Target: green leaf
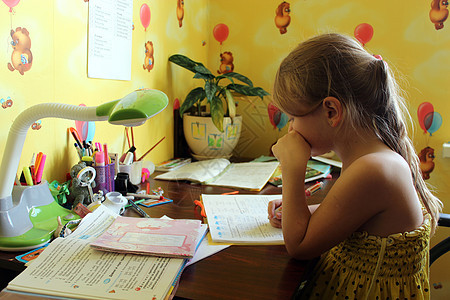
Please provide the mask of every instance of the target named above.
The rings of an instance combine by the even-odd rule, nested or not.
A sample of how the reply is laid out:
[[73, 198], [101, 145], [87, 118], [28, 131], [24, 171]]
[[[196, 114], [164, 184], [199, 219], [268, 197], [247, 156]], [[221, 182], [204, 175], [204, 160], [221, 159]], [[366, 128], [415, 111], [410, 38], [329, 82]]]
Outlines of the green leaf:
[[210, 74], [205, 74], [199, 73], [197, 72], [194, 76], [195, 79], [203, 79], [207, 81], [208, 80], [214, 79], [214, 75]]
[[258, 96], [262, 98], [267, 95], [269, 95], [269, 93], [265, 91], [265, 90], [259, 87], [252, 87], [244, 85], [236, 84], [229, 84], [226, 89], [230, 89], [233, 90], [237, 93], [248, 96]]
[[176, 54], [171, 56], [170, 56], [168, 60], [171, 62], [176, 64], [194, 73], [198, 73], [197, 72], [195, 69], [196, 66], [200, 64], [201, 63], [196, 62], [185, 56], [180, 54]]
[[222, 101], [219, 97], [215, 96], [212, 100], [211, 103], [210, 108], [212, 120], [215, 125], [220, 132], [223, 132], [223, 123], [224, 113]]
[[185, 112], [191, 108], [195, 103], [200, 103], [206, 96], [205, 90], [201, 87], [199, 87], [190, 91], [186, 98], [183, 102], [180, 108], [180, 115], [182, 116], [184, 112]]
[[205, 87], [206, 97], [208, 100], [208, 102], [212, 102], [211, 101], [215, 95], [218, 89], [218, 87], [215, 83], [211, 81], [207, 81], [205, 84]]
[[206, 75], [211, 75], [213, 79], [215, 77], [211, 72], [210, 70], [206, 68], [203, 64], [199, 63], [197, 63], [197, 64], [194, 68], [194, 70], [198, 73]]
[[236, 113], [236, 107], [234, 99], [230, 91], [229, 90], [225, 90], [226, 97], [228, 105], [229, 116], [233, 119], [235, 117]]
[[228, 72], [230, 73], [226, 73], [217, 77], [219, 80], [223, 78], [227, 78], [233, 81], [232, 78], [238, 79], [238, 80], [247, 84], [248, 86], [253, 87], [253, 84], [251, 80], [247, 77], [241, 74], [234, 72]]

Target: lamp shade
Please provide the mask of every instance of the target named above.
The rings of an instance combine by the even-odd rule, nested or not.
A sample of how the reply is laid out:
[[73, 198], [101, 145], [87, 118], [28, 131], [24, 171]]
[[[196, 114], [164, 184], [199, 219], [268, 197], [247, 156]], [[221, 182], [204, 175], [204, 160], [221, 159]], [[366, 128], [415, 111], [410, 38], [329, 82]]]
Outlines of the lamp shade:
[[120, 99], [111, 103], [107, 103], [98, 107], [97, 110], [97, 115], [102, 116], [109, 115], [108, 122], [115, 125], [134, 126], [142, 125], [147, 119], [152, 117], [162, 111], [168, 104], [168, 97], [162, 91], [151, 89], [144, 89], [135, 91]]

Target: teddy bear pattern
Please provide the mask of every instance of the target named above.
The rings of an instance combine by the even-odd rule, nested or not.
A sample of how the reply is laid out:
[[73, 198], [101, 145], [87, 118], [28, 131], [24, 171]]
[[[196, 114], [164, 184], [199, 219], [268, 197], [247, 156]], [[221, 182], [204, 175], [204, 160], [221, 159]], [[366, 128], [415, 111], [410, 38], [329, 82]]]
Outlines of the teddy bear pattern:
[[145, 44], [145, 58], [143, 66], [143, 69], [148, 71], [149, 72], [153, 69], [154, 65], [154, 51], [153, 44], [151, 41], [147, 41]]
[[10, 71], [16, 70], [22, 75], [31, 68], [33, 59], [32, 53], [30, 49], [31, 47], [31, 40], [27, 28], [17, 27], [15, 31], [11, 29], [11, 33], [12, 40], [11, 44], [13, 49], [13, 52], [11, 56], [11, 64], [9, 61], [7, 66]]
[[182, 24], [184, 16], [184, 0], [177, 0], [177, 10], [176, 8], [178, 23], [179, 21], [179, 27], [182, 27]]
[[233, 63], [234, 59], [233, 56], [231, 52], [225, 52], [220, 54], [220, 58], [221, 64], [218, 71], [217, 70], [218, 74], [223, 74], [231, 72], [233, 72], [234, 68], [234, 64]]
[[290, 13], [290, 5], [288, 2], [284, 1], [277, 7], [276, 11], [275, 22], [276, 27], [280, 30], [280, 34], [284, 34], [287, 32], [287, 28], [289, 25], [291, 20]]
[[[82, 185], [81, 181], [77, 177], [78, 173], [83, 169], [87, 167], [85, 162], [80, 162], [72, 167], [70, 171], [70, 175], [72, 179], [69, 189], [70, 192], [69, 197], [72, 201], [72, 207], [74, 208], [80, 203], [86, 206], [92, 202], [88, 188], [84, 185]], [[91, 184], [92, 189], [96, 186], [95, 181], [94, 180]]]
[[437, 30], [441, 29], [444, 27], [444, 23], [447, 19], [449, 14], [448, 7], [448, 1], [446, 0], [432, 0], [431, 5], [431, 9], [429, 13], [429, 16], [432, 23], [434, 23], [436, 31]]

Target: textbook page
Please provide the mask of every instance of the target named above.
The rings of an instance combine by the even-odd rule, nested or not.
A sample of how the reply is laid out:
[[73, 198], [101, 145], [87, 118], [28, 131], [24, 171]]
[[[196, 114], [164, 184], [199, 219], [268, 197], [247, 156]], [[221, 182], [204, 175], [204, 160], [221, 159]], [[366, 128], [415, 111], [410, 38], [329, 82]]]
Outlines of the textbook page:
[[271, 226], [268, 219], [267, 207], [270, 200], [281, 199], [282, 195], [218, 195], [202, 194], [202, 199], [208, 222], [211, 235], [212, 241], [221, 243], [252, 244], [284, 244], [282, 230]]
[[161, 299], [165, 298], [185, 260], [180, 259], [135, 255], [99, 251], [91, 248], [88, 241], [80, 239], [57, 238], [46, 248], [32, 264], [7, 285], [8, 290], [82, 299]]
[[82, 239], [88, 241], [93, 241], [105, 231], [111, 225], [118, 215], [105, 206], [102, 204], [91, 213], [87, 214], [82, 220], [75, 230], [71, 234], [66, 237], [66, 239]]
[[233, 187], [259, 191], [263, 188], [279, 165], [279, 162], [250, 162], [246, 163], [233, 163], [227, 167], [227, 169], [215, 178], [204, 183], [208, 185]]

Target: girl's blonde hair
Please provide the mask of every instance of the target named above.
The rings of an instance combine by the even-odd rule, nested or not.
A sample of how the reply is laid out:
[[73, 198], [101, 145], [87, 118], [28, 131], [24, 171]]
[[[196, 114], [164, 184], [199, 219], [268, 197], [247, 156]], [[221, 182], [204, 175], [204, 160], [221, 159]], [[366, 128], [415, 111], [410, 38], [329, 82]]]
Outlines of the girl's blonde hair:
[[352, 128], [361, 128], [372, 131], [390, 148], [401, 155], [409, 163], [416, 189], [424, 205], [433, 218], [433, 229], [436, 228], [439, 213], [442, 209], [442, 203], [430, 191], [422, 177], [419, 165], [419, 160], [408, 134], [404, 118], [411, 118], [406, 108], [404, 99], [400, 96], [400, 90], [390, 70], [384, 61], [371, 55], [356, 41], [350, 37], [334, 33], [317, 36], [305, 41], [298, 46], [282, 61], [276, 76], [273, 94], [273, 101], [280, 109], [295, 117], [307, 114], [319, 106], [324, 98], [331, 96], [340, 100], [344, 108], [346, 119]]

